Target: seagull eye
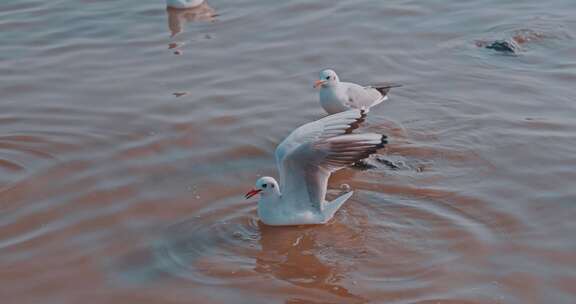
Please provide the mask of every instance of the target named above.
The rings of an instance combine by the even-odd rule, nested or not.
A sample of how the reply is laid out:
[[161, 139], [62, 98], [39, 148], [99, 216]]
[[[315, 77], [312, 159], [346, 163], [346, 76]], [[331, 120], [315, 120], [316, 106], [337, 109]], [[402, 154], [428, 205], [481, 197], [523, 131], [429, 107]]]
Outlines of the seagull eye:
[[326, 80], [330, 80], [330, 76], [326, 76]]
[[267, 184], [263, 184], [262, 187], [265, 188], [267, 187]]

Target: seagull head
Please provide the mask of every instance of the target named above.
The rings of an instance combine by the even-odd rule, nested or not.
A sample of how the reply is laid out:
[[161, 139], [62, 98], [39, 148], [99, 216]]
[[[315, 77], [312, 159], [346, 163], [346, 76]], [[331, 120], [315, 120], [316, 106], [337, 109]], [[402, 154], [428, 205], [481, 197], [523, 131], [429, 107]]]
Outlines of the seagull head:
[[248, 199], [259, 193], [263, 198], [272, 194], [276, 194], [279, 195], [279, 189], [277, 181], [272, 177], [265, 176], [260, 178], [256, 181], [255, 188], [246, 193], [245, 198]]
[[335, 71], [334, 71], [330, 69], [325, 69], [320, 72], [320, 76], [318, 80], [315, 81], [314, 88], [331, 86], [339, 82], [339, 80], [338, 76]]

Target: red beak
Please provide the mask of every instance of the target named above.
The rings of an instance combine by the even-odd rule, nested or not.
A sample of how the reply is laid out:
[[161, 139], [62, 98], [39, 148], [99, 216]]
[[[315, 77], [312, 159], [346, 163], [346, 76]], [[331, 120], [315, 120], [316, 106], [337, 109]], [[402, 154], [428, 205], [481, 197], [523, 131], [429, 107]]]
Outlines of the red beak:
[[245, 199], [248, 199], [261, 192], [263, 190], [259, 189], [254, 189], [250, 190], [247, 194], [246, 192]]
[[327, 82], [324, 80], [316, 80], [313, 87], [316, 88], [320, 87], [321, 86]]

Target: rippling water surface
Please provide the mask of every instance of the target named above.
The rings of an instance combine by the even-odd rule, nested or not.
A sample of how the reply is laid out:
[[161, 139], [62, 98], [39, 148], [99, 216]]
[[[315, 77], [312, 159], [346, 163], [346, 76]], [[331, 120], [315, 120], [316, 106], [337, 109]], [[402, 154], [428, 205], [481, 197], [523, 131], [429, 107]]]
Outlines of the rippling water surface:
[[[531, 1], [367, 1], [233, 1], [211, 0], [199, 11], [166, 10], [161, 1], [5, 0], [0, 3], [0, 285], [2, 303], [525, 303], [576, 303], [576, 41], [575, 2], [571, 0]], [[364, 83], [394, 81], [405, 85], [392, 91], [389, 102], [371, 111], [366, 129], [387, 134], [393, 140], [387, 149], [369, 161], [374, 167], [368, 170], [344, 169], [331, 178], [329, 196], [337, 195], [339, 184], [348, 183], [357, 192], [329, 225], [311, 227], [276, 228], [263, 226], [257, 219], [255, 201], [244, 201], [242, 196], [260, 175], [276, 175], [273, 154], [276, 145], [295, 127], [323, 116], [312, 84], [321, 68], [334, 67], [343, 79]], [[479, 42], [514, 38], [522, 44], [519, 53], [510, 56], [478, 47]]]

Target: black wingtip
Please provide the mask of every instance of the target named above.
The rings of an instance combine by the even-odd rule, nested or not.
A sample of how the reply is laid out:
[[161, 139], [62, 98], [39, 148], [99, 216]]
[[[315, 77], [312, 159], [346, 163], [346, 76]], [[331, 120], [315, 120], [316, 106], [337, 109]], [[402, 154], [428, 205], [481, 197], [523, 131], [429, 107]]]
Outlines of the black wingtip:
[[379, 143], [378, 148], [384, 148], [387, 143], [388, 145], [388, 139], [387, 135], [382, 134], [380, 141], [380, 145]]
[[393, 88], [402, 87], [403, 85], [404, 84], [394, 83], [388, 83], [374, 87], [377, 89], [389, 89]]
[[396, 88], [404, 86], [401, 84], [391, 83], [386, 85], [378, 86], [374, 87], [374, 89], [378, 90], [382, 95], [386, 95], [392, 88]]

